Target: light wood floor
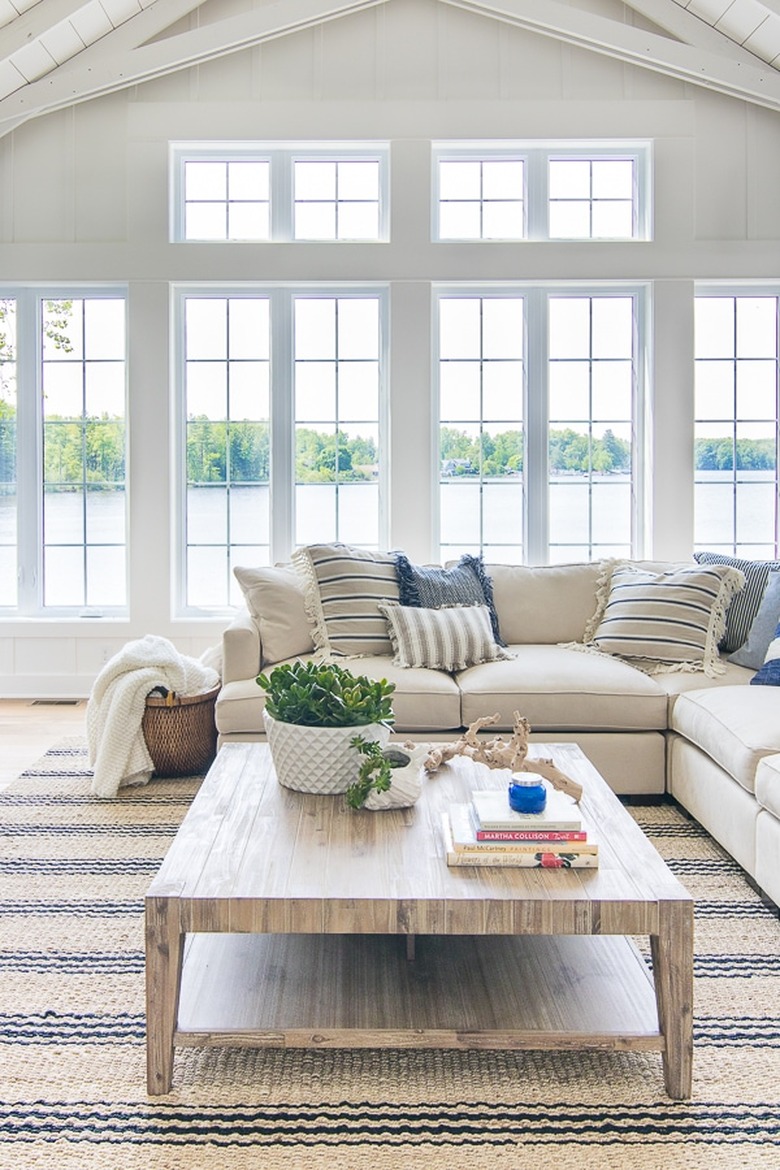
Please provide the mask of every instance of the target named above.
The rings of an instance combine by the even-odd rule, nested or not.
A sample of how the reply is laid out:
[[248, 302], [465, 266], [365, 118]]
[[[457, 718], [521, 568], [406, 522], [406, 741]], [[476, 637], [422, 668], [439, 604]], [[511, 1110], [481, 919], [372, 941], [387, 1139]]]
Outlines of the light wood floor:
[[3, 699], [0, 703], [0, 789], [5, 787], [18, 776], [20, 772], [33, 763], [49, 748], [65, 737], [85, 734], [86, 699], [70, 704], [34, 703], [33, 699], [15, 700]]

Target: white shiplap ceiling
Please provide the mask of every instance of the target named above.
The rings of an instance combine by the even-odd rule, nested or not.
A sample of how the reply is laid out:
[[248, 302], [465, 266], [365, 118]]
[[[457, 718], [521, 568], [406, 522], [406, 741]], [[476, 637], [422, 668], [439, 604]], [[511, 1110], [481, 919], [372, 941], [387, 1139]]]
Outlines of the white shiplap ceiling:
[[[32, 117], [170, 73], [281, 36], [394, 0], [268, 0], [237, 15], [221, 15], [215, 0], [0, 0], [0, 136]], [[438, 0], [449, 5], [740, 98], [780, 111], [780, 0], [627, 0], [617, 20], [567, 0]]]

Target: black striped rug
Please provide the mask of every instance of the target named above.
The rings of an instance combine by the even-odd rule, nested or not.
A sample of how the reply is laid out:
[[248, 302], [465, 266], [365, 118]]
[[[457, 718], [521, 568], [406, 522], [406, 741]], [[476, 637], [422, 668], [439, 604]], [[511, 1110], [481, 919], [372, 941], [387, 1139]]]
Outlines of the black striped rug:
[[689, 1103], [666, 1099], [657, 1054], [376, 1051], [179, 1050], [176, 1057], [174, 1093], [162, 1098], [145, 1097], [142, 897], [197, 787], [197, 780], [156, 781], [111, 803], [91, 798], [83, 743], [73, 741], [53, 750], [0, 797], [0, 1170], [226, 1170], [435, 1168], [576, 1170], [777, 1170], [780, 1165], [780, 924], [777, 910], [764, 904], [729, 857], [700, 828], [671, 805], [631, 806], [631, 811], [697, 902], [694, 1097]]

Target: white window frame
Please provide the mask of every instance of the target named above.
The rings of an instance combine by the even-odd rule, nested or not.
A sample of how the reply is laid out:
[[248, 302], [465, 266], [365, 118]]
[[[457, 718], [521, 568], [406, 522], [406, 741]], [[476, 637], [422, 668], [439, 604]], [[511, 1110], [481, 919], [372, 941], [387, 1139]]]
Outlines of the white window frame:
[[126, 285], [88, 285], [69, 284], [65, 286], [1, 286], [0, 295], [17, 300], [17, 512], [18, 554], [18, 591], [16, 607], [2, 607], [0, 614], [5, 618], [55, 618], [66, 619], [127, 618], [129, 611], [130, 538], [128, 521], [130, 488], [129, 461], [129, 426], [127, 388], [129, 361], [129, 346], [125, 351], [125, 591], [127, 604], [120, 606], [44, 606], [43, 452], [42, 369], [43, 343], [41, 327], [43, 302], [73, 299], [120, 299], [124, 301], [127, 340], [128, 291]]
[[549, 502], [548, 315], [549, 298], [568, 294], [579, 297], [632, 297], [634, 301], [634, 331], [635, 367], [632, 445], [632, 558], [645, 555], [646, 537], [646, 500], [650, 482], [646, 451], [650, 339], [650, 285], [645, 282], [618, 283], [604, 282], [544, 284], [533, 282], [503, 282], [499, 284], [480, 283], [436, 284], [432, 289], [432, 408], [431, 494], [433, 523], [433, 556], [440, 555], [440, 473], [439, 429], [440, 423], [438, 306], [441, 298], [457, 296], [465, 298], [500, 296], [524, 298], [525, 345], [524, 350], [525, 381], [524, 504], [524, 564], [551, 564], [549, 556]]
[[[389, 195], [390, 191], [390, 147], [388, 142], [353, 141], [315, 142], [234, 142], [170, 142], [169, 147], [169, 229], [171, 242], [190, 245], [262, 245], [272, 243], [289, 243], [302, 245], [329, 244], [346, 245], [352, 243], [371, 245], [388, 242], [390, 229]], [[187, 162], [207, 162], [269, 161], [271, 170], [270, 185], [270, 237], [266, 240], [242, 240], [237, 238], [212, 240], [188, 239], [185, 235], [185, 167]], [[294, 231], [294, 163], [302, 161], [376, 161], [379, 166], [379, 226], [377, 239], [296, 239]]]
[[[780, 283], [755, 284], [703, 282], [694, 285], [694, 318], [696, 301], [705, 298], [721, 298], [747, 299], [767, 297], [777, 300], [776, 327], [777, 331], [776, 386], [774, 503], [775, 507], [774, 524], [774, 551], [769, 554], [769, 559], [775, 559], [780, 553]], [[734, 540], [725, 545], [720, 545], [714, 550], [720, 553], [750, 559], [755, 555], [767, 560], [767, 553], [739, 552], [741, 545], [751, 545], [748, 541], [740, 542], [736, 518], [732, 512]], [[735, 467], [731, 470], [732, 508], [736, 507], [738, 475], [739, 470]], [[712, 549], [716, 542], [698, 544], [695, 533], [696, 515], [694, 500], [694, 545], [696, 549]], [[697, 480], [696, 452], [694, 448], [691, 464], [691, 472], [694, 491]], [[694, 399], [693, 412], [694, 429], [699, 422]], [[736, 429], [740, 420], [736, 417], [726, 421]], [[699, 360], [696, 356], [695, 337], [694, 338], [694, 365]]]
[[[635, 168], [635, 229], [632, 237], [618, 237], [617, 242], [631, 244], [653, 240], [652, 181], [653, 154], [651, 140], [491, 140], [486, 142], [437, 141], [432, 144], [432, 174], [431, 237], [433, 242], [489, 245], [538, 241], [560, 244], [569, 242], [595, 245], [617, 241], [607, 237], [577, 237], [571, 240], [549, 236], [548, 164], [550, 160], [568, 159], [583, 160], [631, 159]], [[523, 239], [502, 240], [494, 238], [452, 239], [439, 233], [439, 162], [468, 161], [516, 160], [525, 162], [525, 185], [524, 206], [526, 230]]]
[[172, 289], [172, 333], [174, 348], [175, 487], [174, 492], [174, 605], [177, 617], [209, 617], [232, 614], [234, 607], [199, 607], [187, 605], [187, 576], [186, 510], [187, 500], [185, 345], [185, 301], [191, 297], [215, 298], [266, 297], [270, 303], [270, 564], [288, 561], [295, 547], [295, 508], [294, 309], [296, 297], [347, 298], [373, 297], [379, 301], [379, 414], [378, 421], [380, 456], [379, 478], [379, 548], [389, 547], [389, 400], [388, 387], [389, 353], [389, 286], [384, 283], [208, 284], [175, 284]]

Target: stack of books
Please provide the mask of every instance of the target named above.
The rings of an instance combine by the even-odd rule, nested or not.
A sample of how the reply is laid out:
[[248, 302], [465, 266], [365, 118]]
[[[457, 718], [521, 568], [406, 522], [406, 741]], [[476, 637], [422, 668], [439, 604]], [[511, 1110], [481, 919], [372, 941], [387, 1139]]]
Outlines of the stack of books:
[[598, 844], [588, 840], [588, 832], [577, 805], [566, 795], [556, 790], [549, 790], [545, 811], [533, 814], [516, 812], [509, 807], [507, 789], [473, 791], [471, 803], [453, 804], [443, 816], [443, 828], [447, 861], [449, 866], [502, 866], [556, 868], [598, 868]]

